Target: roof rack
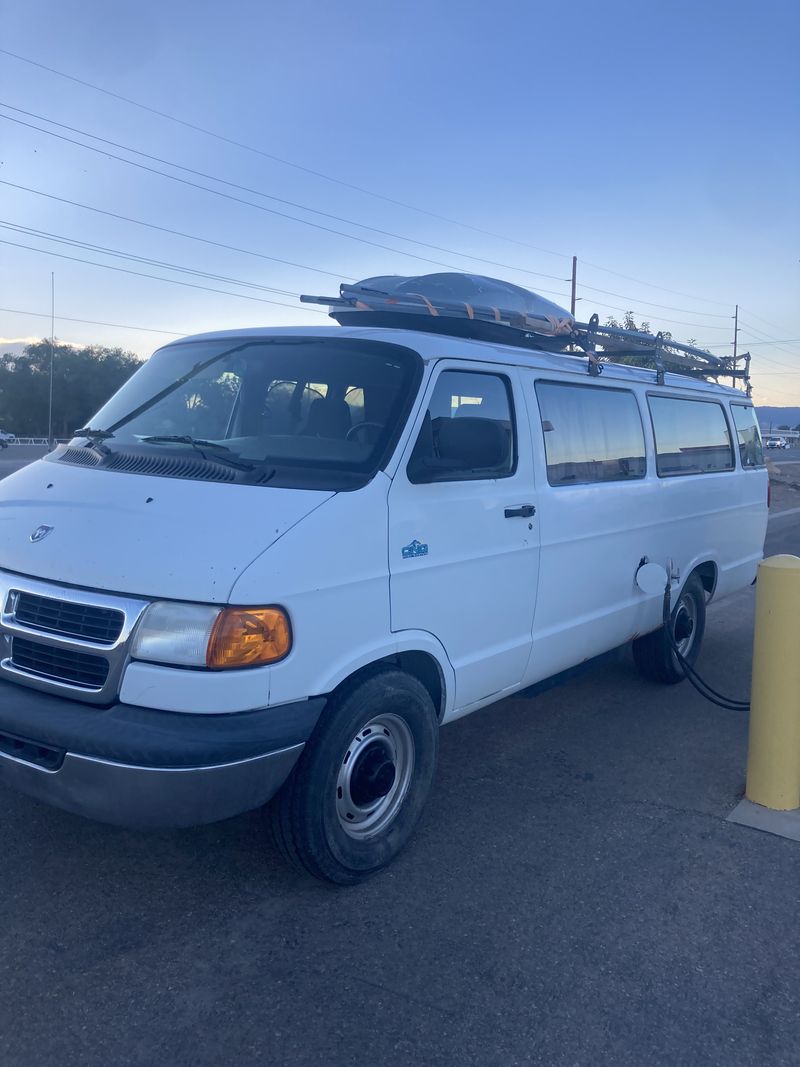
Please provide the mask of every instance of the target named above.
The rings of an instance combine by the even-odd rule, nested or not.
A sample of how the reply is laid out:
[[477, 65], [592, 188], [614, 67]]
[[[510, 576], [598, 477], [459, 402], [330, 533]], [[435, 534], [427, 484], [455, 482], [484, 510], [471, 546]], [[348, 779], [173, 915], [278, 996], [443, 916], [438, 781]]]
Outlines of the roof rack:
[[[749, 352], [737, 358], [716, 356], [696, 346], [680, 343], [661, 333], [653, 334], [600, 324], [598, 314], [593, 314], [587, 323], [577, 322], [570, 313], [534, 293], [509, 284], [478, 276], [437, 274], [411, 279], [390, 277], [370, 279], [353, 285], [341, 284], [339, 297], [301, 295], [300, 302], [327, 305], [338, 324], [411, 329], [571, 355], [586, 355], [588, 373], [593, 376], [601, 375], [605, 363], [612, 362], [654, 369], [657, 383], [662, 385], [667, 371], [705, 380], [731, 379], [735, 387], [741, 381], [748, 397], [751, 393]], [[504, 307], [462, 298], [466, 296], [505, 296], [518, 307]], [[441, 283], [447, 278], [452, 293]]]

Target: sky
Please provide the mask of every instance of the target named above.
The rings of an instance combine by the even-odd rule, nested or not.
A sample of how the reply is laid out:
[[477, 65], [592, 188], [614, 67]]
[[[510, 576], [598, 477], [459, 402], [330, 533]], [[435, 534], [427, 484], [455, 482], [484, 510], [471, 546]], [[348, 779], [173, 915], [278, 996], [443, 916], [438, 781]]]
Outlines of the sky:
[[[0, 242], [0, 332], [0, 349], [49, 334], [51, 271], [55, 279], [55, 335], [63, 341], [121, 346], [144, 356], [177, 335], [244, 326], [325, 323], [323, 314], [298, 302], [296, 293], [335, 294], [341, 280], [455, 269], [505, 278], [568, 306], [571, 256], [578, 256], [577, 318], [633, 315], [722, 355], [732, 352], [734, 305], [740, 304], [739, 351], [751, 351], [756, 403], [800, 405], [800, 7], [795, 0], [657, 0], [553, 3], [451, 0], [358, 6], [242, 0], [136, 0], [0, 0]], [[62, 77], [6, 52], [71, 76]]]

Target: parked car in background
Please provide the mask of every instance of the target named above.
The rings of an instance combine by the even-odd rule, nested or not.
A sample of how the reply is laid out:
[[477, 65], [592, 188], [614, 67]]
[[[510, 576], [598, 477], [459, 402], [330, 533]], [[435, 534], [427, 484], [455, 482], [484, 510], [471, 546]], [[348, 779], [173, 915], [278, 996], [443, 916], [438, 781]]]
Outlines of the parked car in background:
[[13, 433], [9, 433], [0, 429], [0, 448], [6, 448], [8, 444], [12, 443], [16, 441], [16, 437]]
[[769, 437], [766, 442], [766, 447], [770, 449], [788, 449], [790, 446], [789, 442], [785, 439], [780, 437]]

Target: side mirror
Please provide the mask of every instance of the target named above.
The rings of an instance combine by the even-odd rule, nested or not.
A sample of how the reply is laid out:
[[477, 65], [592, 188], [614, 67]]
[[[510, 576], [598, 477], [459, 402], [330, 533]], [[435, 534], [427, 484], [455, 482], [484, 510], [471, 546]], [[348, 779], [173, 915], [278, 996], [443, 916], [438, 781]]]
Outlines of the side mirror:
[[664, 592], [668, 578], [666, 568], [656, 563], [648, 562], [641, 565], [636, 572], [635, 581], [640, 590], [649, 595], [655, 595]]

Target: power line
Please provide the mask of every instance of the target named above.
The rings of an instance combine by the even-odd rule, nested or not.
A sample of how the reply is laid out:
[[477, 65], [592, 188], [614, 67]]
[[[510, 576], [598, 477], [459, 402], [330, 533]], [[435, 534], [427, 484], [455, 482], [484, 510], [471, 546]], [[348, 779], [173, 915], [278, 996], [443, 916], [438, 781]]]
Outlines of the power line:
[[[657, 316], [660, 321], [673, 325], [678, 325], [694, 327], [700, 329], [728, 330], [730, 327], [687, 322], [680, 320], [673, 320], [665, 318], [661, 316]], [[630, 306], [625, 307], [612, 305], [599, 301], [595, 301], [596, 305], [602, 308], [609, 309], [626, 313], [633, 310]], [[634, 301], [634, 307], [636, 306]]]
[[[759, 362], [765, 362], [784, 369], [788, 372], [792, 371], [792, 368], [788, 365], [770, 357], [759, 354], [756, 355]], [[757, 373], [766, 373], [759, 370], [758, 368]]]
[[[759, 345], [772, 345], [777, 343], [781, 344], [792, 343], [800, 343], [800, 338], [790, 338], [773, 341], [772, 340], [750, 341], [748, 343], [748, 347], [753, 347]], [[730, 346], [733, 342], [728, 342], [726, 343], [715, 343], [705, 347], [723, 347]]]
[[[220, 294], [225, 296], [232, 297], [289, 308], [295, 310], [299, 310], [293, 305], [247, 294], [234, 293], [175, 279], [152, 275], [112, 265], [70, 256], [47, 249], [42, 249], [6, 240], [0, 239], [1, 244], [33, 251], [41, 254], [72, 261], [148, 279]], [[322, 315], [328, 314], [320, 309], [308, 308], [306, 309]]]
[[[638, 298], [635, 299], [636, 304], [642, 304], [658, 308], [709, 317], [724, 319], [731, 319], [733, 316], [714, 313], [707, 313], [693, 309], [689, 309], [660, 304]], [[581, 288], [606, 295], [610, 295], [622, 299], [631, 299], [624, 294], [608, 291], [581, 282]]]
[[[539, 278], [560, 281], [568, 281], [557, 276], [534, 271], [518, 266], [483, 258], [419, 240], [326, 212], [206, 173], [140, 150], [2, 102], [2, 106], [11, 110], [92, 139], [144, 158], [226, 186], [327, 218], [379, 234], [434, 250]], [[181, 181], [179, 177], [135, 162], [104, 151], [22, 121], [5, 115], [0, 117], [65, 141], [172, 180]], [[234, 197], [227, 198], [264, 210], [295, 222], [315, 227], [334, 234], [375, 246], [376, 243], [273, 209]], [[639, 298], [633, 302], [663, 309], [701, 315], [705, 317], [729, 318], [717, 313], [707, 313], [660, 304]], [[459, 267], [382, 245], [377, 243], [377, 247], [459, 271]], [[625, 295], [584, 284], [585, 289], [626, 300], [634, 299]], [[185, 184], [222, 196], [227, 196], [221, 191], [183, 180]], [[563, 296], [552, 291], [541, 290], [551, 295]], [[688, 323], [694, 327], [700, 324]]]
[[581, 263], [592, 268], [633, 282], [640, 285], [695, 300], [720, 306], [728, 306], [725, 301], [714, 300], [703, 297], [698, 297], [694, 294], [690, 294], [650, 283], [623, 273], [606, 268], [590, 262], [586, 260], [581, 260]]
[[[319, 210], [314, 208], [265, 193], [257, 189], [253, 189], [197, 170], [149, 154], [122, 144], [98, 136], [90, 133], [24, 110], [8, 104], [2, 104], [6, 107], [19, 113], [34, 117], [51, 124], [91, 138], [104, 144], [108, 144], [122, 149], [145, 158], [150, 159], [195, 175], [203, 177], [216, 182], [272, 200], [276, 202], [285, 204], [328, 218], [377, 233], [418, 245], [436, 250], [441, 251], [464, 258], [516, 271], [533, 276], [548, 278], [554, 280], [563, 280], [556, 276], [545, 274], [541, 272], [536, 272], [498, 261], [490, 260], [474, 256], [468, 253], [463, 253], [451, 249], [410, 238], [374, 227], [349, 219]], [[679, 308], [667, 305], [662, 305], [654, 302], [641, 299], [635, 300], [624, 295], [602, 289], [597, 287], [584, 284], [583, 288], [606, 295], [611, 295], [621, 299], [628, 299], [637, 304], [643, 304], [661, 309], [672, 310], [693, 314], [695, 313], [700, 314], [706, 317], [727, 318], [728, 316], [720, 315], [716, 313], [711, 313], [695, 312], [690, 309]], [[110, 212], [105, 212], [87, 205], [76, 204], [76, 202], [64, 201], [87, 209], [92, 210], [141, 225], [148, 225], [155, 229], [160, 229], [166, 232], [170, 232], [190, 239], [204, 241], [205, 239], [171, 230], [165, 227], [159, 227], [154, 224], [149, 224]], [[348, 238], [361, 241], [367, 244], [375, 245], [375, 242], [366, 241], [362, 238], [359, 238], [354, 235], [343, 233], [313, 223], [308, 220], [300, 219], [278, 211], [271, 212], [287, 219], [308, 225]], [[9, 120], [46, 134], [69, 142], [85, 149], [98, 152], [99, 150], [90, 145], [82, 144], [69, 138], [63, 137], [52, 132], [12, 118], [11, 116], [1, 116]], [[270, 259], [322, 273], [330, 274], [335, 276], [333, 272], [323, 271], [319, 268], [296, 264], [283, 260], [246, 250], [238, 249], [225, 245], [220, 242], [214, 242], [208, 241], [209, 244], [214, 244], [253, 255], [263, 255], [263, 258]], [[660, 286], [655, 286], [619, 272], [611, 271], [598, 265], [584, 261], [587, 265], [599, 270], [614, 274], [620, 277], [626, 278], [638, 284], [644, 285], [667, 292], [679, 292]], [[103, 151], [101, 154], [107, 155], [121, 162], [141, 168], [171, 179], [179, 181], [182, 180], [176, 176], [137, 164], [135, 161], [125, 159]], [[377, 247], [381, 247], [398, 254], [405, 255], [441, 266], [445, 266], [451, 269], [459, 269], [448, 264], [440, 263], [439, 261], [427, 259], [396, 249], [392, 249], [382, 245], [377, 245]], [[702, 329], [704, 325], [696, 323], [689, 323], [678, 320], [664, 320], [673, 324], [689, 326]], [[184, 183], [217, 195], [226, 195], [217, 190], [211, 189], [207, 187], [184, 181]], [[270, 209], [266, 208], [262, 205], [253, 204], [236, 197], [227, 197], [250, 206], [269, 211]], [[29, 61], [22, 57], [17, 56], [7, 50], [0, 49], [0, 53], [8, 54], [27, 62], [31, 62], [38, 66], [44, 66], [33, 61]], [[700, 300], [704, 302], [721, 304], [723, 302], [715, 301], [710, 301], [703, 298], [699, 298], [691, 294], [681, 294], [689, 296], [693, 299]], [[607, 304], [602, 306], [605, 306], [619, 311], [628, 310]], [[221, 278], [217, 275], [202, 275], [220, 280], [226, 281], [229, 279]], [[542, 290], [550, 295], [564, 296], [560, 293], [556, 293], [552, 291]], [[96, 88], [100, 91], [107, 92], [99, 87], [93, 86], [88, 83], [82, 83], [88, 85], [92, 88]], [[218, 136], [209, 131], [201, 130], [201, 132], [210, 133], [211, 136]], [[26, 190], [36, 194], [38, 190]], [[38, 195], [48, 196], [50, 194], [40, 193]], [[110, 96], [119, 95], [108, 92]], [[61, 74], [63, 72], [52, 71], [57, 74]], [[15, 183], [3, 183], [13, 186]], [[50, 197], [53, 199], [62, 199], [64, 198]], [[27, 187], [21, 186], [15, 186], [24, 189]], [[280, 290], [271, 290], [278, 292], [285, 292]], [[126, 100], [126, 102], [132, 103], [136, 102]], [[492, 236], [502, 237], [500, 235], [496, 235], [492, 234]], [[524, 242], [514, 242], [524, 245]], [[489, 231], [478, 231], [480, 232], [489, 233]], [[236, 283], [249, 285], [250, 283]], [[158, 266], [158, 261], [151, 261], [157, 264]], [[65, 77], [71, 77], [67, 75], [61, 75]], [[124, 100], [127, 98], [121, 97], [119, 98]], [[163, 114], [156, 111], [155, 114]], [[172, 116], [164, 116], [168, 118], [172, 118]], [[719, 327], [707, 327], [710, 328], [721, 328]], [[73, 79], [80, 82], [80, 79]], [[454, 222], [457, 220], [448, 220]], [[534, 248], [537, 246], [528, 246]]]
[[[95, 320], [59, 315], [59, 321], [70, 322], [130, 330], [141, 332], [148, 332], [177, 337], [189, 336], [188, 334], [170, 330], [127, 324], [112, 323], [105, 321]], [[35, 312], [19, 309], [0, 307], [0, 313], [16, 314], [28, 317], [36, 317], [50, 320], [51, 312]], [[763, 371], [759, 370], [756, 377], [770, 376], [780, 374], [800, 374], [800, 370], [772, 371]], [[772, 360], [767, 360], [780, 367], [784, 365]]]
[[2, 179], [0, 179], [0, 185], [4, 185], [36, 195], [112, 218], [198, 242], [259, 258], [269, 261], [327, 275], [331, 277], [348, 281], [357, 280], [341, 273], [275, 257], [264, 253], [231, 245], [149, 222], [106, 210]]
[[[340, 186], [423, 215], [522, 247], [560, 258], [569, 259], [569, 255], [479, 227], [386, 195], [266, 151], [252, 144], [232, 138], [164, 111], [158, 109], [10, 50], [0, 48], [0, 53], [120, 101], [161, 118], [215, 139], [261, 156], [270, 160]], [[697, 296], [654, 284], [591, 262], [583, 260], [584, 264], [596, 270], [626, 279], [642, 286], [707, 303], [725, 307], [725, 302]]]
[[280, 295], [299, 298], [300, 293], [278, 289], [239, 279], [215, 274], [133, 254], [56, 234], [13, 223], [0, 219], [0, 228], [37, 237], [58, 243], [104, 254], [125, 260], [164, 268], [178, 272], [235, 285], [258, 289]]
[[226, 143], [332, 183], [447, 223], [468, 229], [475, 232], [560, 258], [570, 259], [569, 256], [504, 235], [498, 234], [464, 222], [450, 218], [343, 180], [306, 166], [265, 151], [253, 145], [237, 140], [144, 104], [102, 87], [71, 75], [9, 50], [0, 48], [0, 54], [4, 54], [99, 92], [150, 113]]
[[[449, 270], [462, 271], [462, 267], [422, 256], [337, 230], [308, 220], [304, 220], [269, 207], [245, 199], [160, 170], [115, 154], [107, 150], [83, 143], [67, 136], [45, 129], [7, 115], [0, 115], [0, 118], [37, 131], [54, 138], [58, 139], [147, 172], [152, 173], [187, 186], [201, 190], [222, 198], [339, 236], [364, 244], [417, 260], [445, 267]], [[563, 297], [563, 294], [546, 290], [538, 290], [540, 292]]]
[[[800, 338], [794, 339], [789, 338], [781, 341], [765, 340], [748, 340], [746, 343], [748, 349], [760, 346], [764, 346], [775, 348], [791, 356], [796, 360], [800, 356], [800, 352], [796, 352], [782, 347], [783, 344], [800, 343]], [[780, 367], [787, 367], [791, 366], [758, 353], [755, 358], [759, 360], [768, 362]], [[732, 347], [732, 342], [707, 345], [708, 348], [719, 347]], [[741, 328], [742, 332], [748, 332], [746, 328]]]
[[[120, 324], [59, 315], [57, 321], [63, 321], [140, 331], [174, 336], [179, 337], [187, 336], [187, 334], [174, 331], [124, 324]], [[0, 312], [26, 316], [50, 319], [51, 313], [40, 313], [10, 308], [0, 307]]]
[[[231, 188], [267, 199], [277, 203], [314, 214], [327, 219], [366, 230], [393, 239], [404, 241], [439, 252], [538, 277], [559, 281], [564, 281], [561, 277], [543, 273], [462, 252], [389, 231], [327, 212], [204, 172], [108, 139], [0, 101], [5, 108], [79, 135], [130, 153], [145, 159], [183, 171], [194, 176], [213, 181]], [[285, 217], [311, 225], [309, 221], [286, 215]]]
[[[299, 298], [300, 293], [267, 286], [237, 278], [206, 272], [201, 270], [134, 254], [117, 249], [99, 245], [47, 231], [40, 230], [0, 219], [0, 227], [44, 239], [127, 260], [209, 279], [229, 284], [253, 288], [281, 295]], [[676, 325], [693, 326], [699, 327], [701, 324], [665, 319], [663, 321]], [[726, 329], [726, 327], [709, 326], [715, 329]]]
[[774, 322], [767, 320], [744, 308], [740, 308], [740, 310], [745, 311], [745, 314], [770, 327], [778, 329], [784, 332], [792, 332], [787, 328], [785, 328]]
[[760, 339], [764, 341], [769, 342], [772, 346], [780, 351], [789, 352], [783, 346], [783, 342], [774, 338], [762, 330], [756, 328], [746, 324], [741, 328], [743, 333], [748, 334], [752, 334], [757, 340]]

